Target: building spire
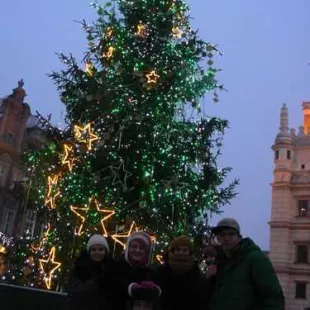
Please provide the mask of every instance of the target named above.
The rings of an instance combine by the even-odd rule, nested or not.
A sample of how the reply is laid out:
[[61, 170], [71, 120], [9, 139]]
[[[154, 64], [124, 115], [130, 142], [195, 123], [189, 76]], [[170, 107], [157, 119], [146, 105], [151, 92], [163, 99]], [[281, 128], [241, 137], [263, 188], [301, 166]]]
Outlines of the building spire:
[[11, 99], [14, 99], [19, 102], [22, 103], [23, 103], [24, 98], [26, 97], [26, 93], [23, 87], [24, 86], [24, 82], [22, 78], [21, 80], [18, 81], [18, 85], [17, 88], [13, 89], [13, 91], [11, 95], [9, 95], [10, 100]]
[[281, 109], [280, 118], [280, 123], [279, 132], [277, 136], [276, 135], [275, 143], [289, 143], [289, 145], [292, 141], [292, 137], [291, 133], [289, 129], [289, 122], [288, 109], [286, 104], [284, 102]]
[[284, 102], [281, 109], [280, 118], [280, 128], [279, 128], [281, 133], [287, 133], [289, 131], [289, 127], [288, 110], [287, 106]]

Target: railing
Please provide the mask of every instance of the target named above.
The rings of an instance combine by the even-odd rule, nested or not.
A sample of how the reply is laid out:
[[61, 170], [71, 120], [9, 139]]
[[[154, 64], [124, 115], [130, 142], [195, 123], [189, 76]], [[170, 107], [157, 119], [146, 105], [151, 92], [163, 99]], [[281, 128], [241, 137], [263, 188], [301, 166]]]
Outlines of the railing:
[[54, 292], [38, 289], [17, 286], [4, 284], [0, 284], [0, 309], [3, 310], [44, 310], [61, 310], [65, 309], [66, 301], [66, 294], [62, 293]]

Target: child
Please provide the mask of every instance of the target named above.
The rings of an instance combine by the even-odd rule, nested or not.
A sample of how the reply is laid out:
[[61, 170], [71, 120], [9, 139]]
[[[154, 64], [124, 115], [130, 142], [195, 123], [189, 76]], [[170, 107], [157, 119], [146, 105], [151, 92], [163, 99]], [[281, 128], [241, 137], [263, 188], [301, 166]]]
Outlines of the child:
[[108, 263], [109, 247], [106, 239], [100, 235], [93, 235], [89, 240], [87, 244], [87, 248], [75, 262], [71, 275], [68, 282], [68, 289], [69, 303], [74, 310], [81, 309], [88, 309], [88, 307], [93, 310], [102, 309], [107, 309], [109, 280], [106, 276], [106, 272]]
[[130, 310], [159, 310], [159, 306], [160, 304], [159, 300], [161, 292], [160, 288], [153, 282], [149, 281], [143, 281], [139, 284], [135, 283], [135, 284], [131, 286], [129, 292], [130, 300], [129, 307], [130, 305]]

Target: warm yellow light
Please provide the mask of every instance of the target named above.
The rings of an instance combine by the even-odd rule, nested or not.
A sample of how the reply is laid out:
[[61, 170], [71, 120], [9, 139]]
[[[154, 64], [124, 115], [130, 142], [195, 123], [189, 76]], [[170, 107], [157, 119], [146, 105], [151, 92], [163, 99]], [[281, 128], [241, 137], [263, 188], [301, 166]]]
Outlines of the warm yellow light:
[[61, 160], [62, 165], [67, 165], [70, 172], [72, 172], [73, 167], [74, 159], [72, 156], [73, 152], [73, 146], [72, 146], [68, 144], [64, 144], [64, 152], [63, 156], [62, 161]]
[[[54, 188], [58, 186], [59, 175], [55, 175], [53, 176], [48, 176], [48, 181], [47, 179], [48, 184], [48, 188], [46, 197], [45, 201], [45, 205], [49, 208], [53, 209], [56, 208], [56, 203], [55, 205], [56, 199], [60, 194], [60, 192], [58, 188]], [[55, 193], [53, 193], [53, 190], [55, 190]]]
[[[134, 230], [137, 231], [138, 231], [138, 227], [137, 227], [135, 222], [132, 222], [132, 223], [129, 230], [127, 232], [123, 233], [118, 233], [111, 236], [112, 238], [115, 242], [120, 244], [123, 248], [124, 250], [126, 247], [126, 243], [128, 238], [132, 233]], [[125, 241], [126, 242], [122, 242], [123, 238]]]
[[47, 228], [45, 232], [44, 232], [42, 237], [38, 246], [32, 245], [31, 244], [31, 249], [35, 252], [42, 249], [45, 243], [45, 242], [47, 239], [51, 229], [51, 226], [49, 222], [47, 225]]
[[[78, 125], [74, 125], [74, 134], [77, 141], [81, 143], [85, 143], [87, 145], [87, 149], [90, 151], [92, 148], [92, 144], [93, 142], [98, 140], [100, 138], [95, 134], [93, 133], [91, 127], [91, 123], [89, 123], [83, 127]], [[83, 134], [87, 133], [87, 137], [83, 136]]]
[[94, 67], [91, 61], [89, 60], [87, 60], [85, 66], [85, 73], [86, 71], [87, 75], [92, 76], [94, 75]]
[[109, 47], [107, 52], [105, 54], [104, 52], [102, 57], [108, 59], [110, 59], [112, 57], [115, 50], [115, 48], [113, 47]]
[[141, 37], [146, 37], [146, 29], [147, 29], [146, 25], [142, 24], [138, 24], [137, 27], [136, 35], [140, 36]]
[[179, 27], [173, 27], [172, 30], [173, 36], [177, 38], [181, 38], [183, 34], [182, 29], [181, 31]]
[[160, 264], [164, 264], [163, 256], [161, 255], [156, 255], [156, 259]]
[[113, 32], [112, 28], [110, 27], [108, 27], [105, 32], [105, 35], [108, 40], [111, 36], [112, 36]]
[[93, 198], [89, 198], [89, 204], [84, 207], [80, 207], [70, 206], [70, 210], [81, 219], [81, 223], [77, 230], [75, 231], [76, 235], [81, 236], [83, 232], [84, 224], [89, 210], [94, 209], [96, 210], [103, 215], [102, 219], [100, 221], [100, 225], [102, 229], [102, 234], [106, 237], [109, 235], [105, 226], [105, 222], [115, 214], [115, 211], [106, 209], [100, 209], [99, 204], [97, 200]]
[[147, 79], [147, 83], [150, 84], [156, 84], [158, 80], [160, 77], [157, 73], [156, 75], [156, 71], [154, 70], [152, 71], [148, 74], [146, 75]]
[[[56, 262], [55, 259], [55, 255], [56, 249], [57, 248], [53, 247], [52, 248], [47, 259], [39, 259], [40, 268], [44, 274], [44, 279], [47, 289], [51, 289], [52, 279], [53, 276], [56, 270], [60, 268], [61, 264], [60, 262]], [[46, 266], [51, 264], [55, 266], [49, 271], [47, 271], [45, 270]]]

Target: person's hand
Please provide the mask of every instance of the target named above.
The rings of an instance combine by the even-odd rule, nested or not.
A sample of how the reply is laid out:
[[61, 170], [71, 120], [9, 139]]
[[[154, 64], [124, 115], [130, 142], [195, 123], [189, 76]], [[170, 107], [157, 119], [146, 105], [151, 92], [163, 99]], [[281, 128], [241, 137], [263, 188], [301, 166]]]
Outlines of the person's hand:
[[208, 267], [206, 271], [206, 273], [205, 273], [207, 278], [214, 276], [217, 274], [217, 265], [214, 264], [209, 266]]

